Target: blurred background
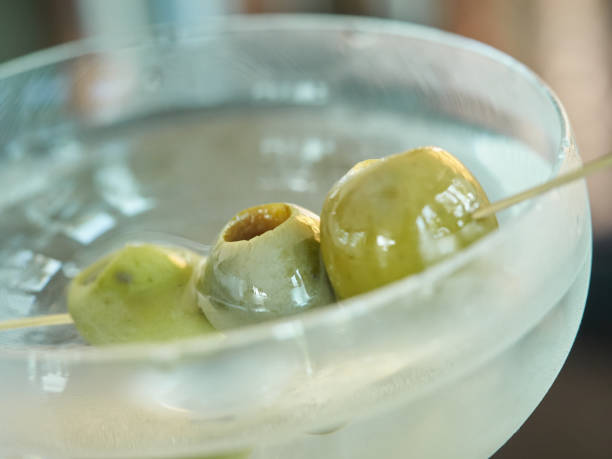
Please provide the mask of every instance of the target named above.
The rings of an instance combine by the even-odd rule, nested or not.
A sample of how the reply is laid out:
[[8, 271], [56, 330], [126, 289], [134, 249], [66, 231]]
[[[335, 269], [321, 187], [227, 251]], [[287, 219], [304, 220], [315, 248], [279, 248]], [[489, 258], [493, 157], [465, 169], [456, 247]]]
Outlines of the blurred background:
[[[123, 33], [157, 23], [190, 24], [212, 15], [243, 13], [303, 12], [378, 16], [426, 24], [480, 40], [506, 52], [528, 65], [546, 81], [560, 97], [569, 113], [583, 158], [587, 160], [612, 150], [612, 2], [607, 0], [372, 0], [133, 0], [128, 2], [120, 0], [0, 0], [0, 62], [43, 48], [91, 35]], [[612, 291], [612, 172], [603, 172], [589, 179], [595, 239], [592, 281], [585, 316], [574, 348], [560, 376], [546, 397], [527, 422], [496, 455], [497, 459], [527, 457], [584, 458], [612, 458], [612, 333], [612, 314], [609, 304]]]

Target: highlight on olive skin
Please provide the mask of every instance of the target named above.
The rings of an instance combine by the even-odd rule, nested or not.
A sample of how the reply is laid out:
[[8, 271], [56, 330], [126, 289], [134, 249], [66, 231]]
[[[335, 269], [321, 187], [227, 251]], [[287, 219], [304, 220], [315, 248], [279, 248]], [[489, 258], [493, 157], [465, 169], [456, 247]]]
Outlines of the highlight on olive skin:
[[476, 221], [470, 215], [475, 209], [489, 202], [482, 187], [466, 167], [451, 154], [437, 147], [423, 147], [376, 160], [368, 160], [356, 165], [332, 187], [326, 198], [321, 215], [321, 251], [328, 275], [338, 298], [347, 298], [369, 291], [410, 275], [415, 274], [461, 250], [497, 228], [498, 224], [495, 215]]
[[201, 259], [197, 254], [186, 250], [169, 248], [148, 244], [130, 244], [104, 257], [85, 269], [72, 280], [68, 292], [68, 309], [77, 329], [88, 343], [98, 345], [135, 342], [155, 342], [202, 335], [215, 331], [199, 309], [195, 287]]
[[270, 203], [245, 209], [234, 216], [221, 231], [206, 263], [203, 275], [198, 285], [202, 310], [210, 322], [218, 329], [225, 329], [294, 314], [314, 307], [332, 303], [335, 299], [320, 256], [319, 216], [295, 204], [281, 203]]

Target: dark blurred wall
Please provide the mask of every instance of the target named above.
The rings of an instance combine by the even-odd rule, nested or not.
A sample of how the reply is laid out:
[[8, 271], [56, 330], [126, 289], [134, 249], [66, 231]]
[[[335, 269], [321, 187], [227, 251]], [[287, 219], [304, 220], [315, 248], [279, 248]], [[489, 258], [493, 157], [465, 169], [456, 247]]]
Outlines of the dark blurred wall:
[[79, 24], [76, 0], [0, 0], [0, 62], [32, 52], [79, 38], [82, 34], [79, 29]]
[[26, 0], [18, 2], [3, 0], [0, 4], [0, 61], [31, 52], [41, 48], [50, 42], [50, 28], [44, 19], [41, 11], [39, 2], [35, 0]]

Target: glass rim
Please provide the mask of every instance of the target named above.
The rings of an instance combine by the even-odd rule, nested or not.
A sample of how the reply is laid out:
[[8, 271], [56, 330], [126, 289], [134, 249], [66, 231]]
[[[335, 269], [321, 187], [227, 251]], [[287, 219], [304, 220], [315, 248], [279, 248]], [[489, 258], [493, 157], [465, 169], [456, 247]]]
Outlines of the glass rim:
[[[4, 79], [31, 71], [46, 65], [52, 65], [95, 52], [109, 52], [150, 44], [156, 35], [163, 36], [164, 32], [182, 30], [177, 42], [191, 38], [203, 39], [208, 35], [215, 37], [231, 32], [310, 31], [321, 30], [355, 32], [374, 35], [391, 35], [427, 41], [469, 51], [500, 63], [531, 82], [548, 100], [555, 111], [560, 127], [560, 136], [557, 154], [549, 179], [556, 176], [567, 158], [567, 150], [574, 144], [568, 116], [559, 99], [547, 84], [525, 65], [507, 54], [477, 40], [423, 25], [389, 19], [336, 15], [302, 14], [263, 14], [254, 16], [236, 15], [210, 18], [191, 26], [181, 27], [171, 24], [158, 24], [134, 34], [115, 36], [101, 36], [82, 39], [42, 50], [0, 64], [0, 86]], [[297, 315], [225, 331], [222, 336], [205, 336], [160, 343], [136, 343], [111, 345], [99, 347], [55, 348], [48, 346], [0, 349], [0, 360], [22, 359], [35, 356], [56, 360], [95, 363], [130, 361], [169, 362], [197, 356], [203, 357], [275, 338], [296, 338], [303, 335], [305, 330], [327, 324], [330, 320], [348, 322], [385, 305], [393, 298], [413, 291], [424, 282], [431, 283], [443, 278], [510, 236], [513, 229], [535, 212], [540, 197], [532, 199], [520, 213], [502, 227], [463, 250], [423, 271], [359, 296], [339, 301], [331, 305], [307, 311]], [[528, 329], [532, 324], [524, 323], [524, 330]]]

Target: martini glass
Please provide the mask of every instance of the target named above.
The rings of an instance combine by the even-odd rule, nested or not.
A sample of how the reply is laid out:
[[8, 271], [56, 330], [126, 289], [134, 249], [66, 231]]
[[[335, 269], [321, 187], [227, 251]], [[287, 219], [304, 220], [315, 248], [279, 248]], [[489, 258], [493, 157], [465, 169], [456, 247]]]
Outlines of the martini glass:
[[[459, 157], [478, 178], [492, 201], [552, 178], [581, 164], [566, 114], [547, 86], [519, 62], [483, 44], [425, 27], [381, 20], [310, 16], [264, 16], [210, 21], [193, 28], [158, 27], [128, 36], [79, 41], [0, 65], [0, 319], [65, 312], [64, 291], [71, 277], [89, 262], [129, 241], [149, 241], [186, 246], [204, 254], [224, 222], [238, 210], [263, 202], [290, 201], [318, 212], [329, 187], [356, 162], [425, 145], [438, 145]], [[0, 452], [3, 457], [80, 458], [206, 457], [226, 454], [255, 458], [487, 457], [499, 448], [529, 416], [553, 382], [570, 350], [585, 304], [591, 262], [591, 226], [586, 188], [580, 181], [499, 213], [500, 229], [460, 253], [422, 273], [361, 296], [291, 318], [230, 331], [220, 338], [205, 337], [172, 343], [87, 347], [71, 324], [0, 332]]]

